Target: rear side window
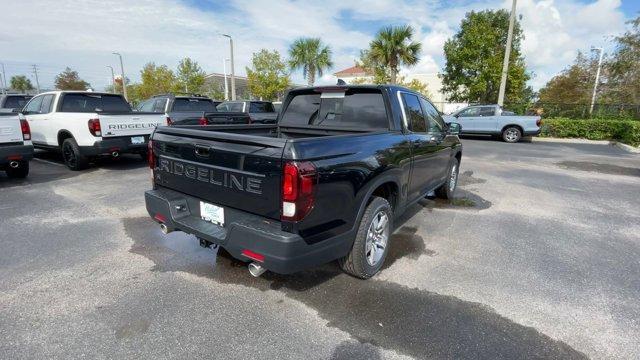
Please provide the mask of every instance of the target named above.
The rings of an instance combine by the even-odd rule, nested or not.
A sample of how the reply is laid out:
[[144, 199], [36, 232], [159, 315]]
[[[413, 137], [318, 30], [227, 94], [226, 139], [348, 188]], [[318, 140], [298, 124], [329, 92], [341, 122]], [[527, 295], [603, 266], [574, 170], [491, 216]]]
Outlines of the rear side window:
[[389, 129], [389, 123], [383, 96], [379, 91], [358, 90], [354, 92], [338, 93], [325, 93], [321, 96], [317, 93], [300, 94], [293, 97], [283, 114], [281, 124], [285, 125], [338, 127], [372, 129]]
[[26, 106], [24, 110], [25, 111], [30, 114], [35, 114], [40, 113], [41, 107], [43, 100], [43, 96], [38, 96], [34, 98], [26, 105]]
[[403, 93], [402, 95], [404, 104], [405, 112], [407, 119], [408, 124], [407, 125], [409, 129], [413, 132], [426, 132], [426, 124], [424, 115], [421, 107], [420, 102], [417, 96], [411, 94]]
[[209, 99], [185, 98], [177, 98], [174, 100], [173, 111], [197, 111], [212, 112], [216, 111], [214, 103]]
[[272, 104], [273, 103], [265, 102], [251, 102], [250, 104], [250, 108], [249, 112], [252, 113], [264, 113], [275, 112], [275, 110]]
[[128, 112], [132, 110], [129, 105], [121, 96], [115, 95], [99, 94], [68, 93], [70, 94], [65, 94], [62, 101], [61, 112]]
[[16, 109], [21, 109], [24, 107], [31, 97], [27, 96], [8, 96], [3, 106], [3, 108]]
[[223, 103], [217, 106], [217, 110], [219, 111], [226, 112], [242, 112], [243, 110], [243, 103], [239, 102], [241, 103]]
[[52, 111], [52, 107], [54, 98], [54, 94], [47, 94], [49, 95], [45, 95], [44, 94], [40, 113], [49, 113]]
[[493, 107], [481, 107], [479, 112], [479, 116], [493, 116], [495, 115], [495, 111]]

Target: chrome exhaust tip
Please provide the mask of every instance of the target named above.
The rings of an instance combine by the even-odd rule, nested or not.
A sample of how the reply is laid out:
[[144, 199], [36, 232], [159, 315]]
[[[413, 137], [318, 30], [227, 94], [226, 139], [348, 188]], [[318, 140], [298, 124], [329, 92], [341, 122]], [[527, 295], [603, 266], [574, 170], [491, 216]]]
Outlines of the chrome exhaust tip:
[[248, 269], [250, 273], [253, 277], [260, 277], [267, 269], [263, 267], [259, 264], [255, 262], [253, 262], [248, 265]]
[[160, 224], [161, 231], [166, 235], [167, 234], [172, 232], [173, 231], [169, 229], [166, 225], [167, 224], [161, 223], [163, 224]]
[[18, 163], [20, 162], [15, 161], [11, 161], [9, 164], [10, 167], [16, 169], [14, 168], [18, 168], [20, 164]]
[[120, 153], [119, 155], [119, 152], [115, 151], [111, 153], [112, 157], [116, 158], [119, 157]]

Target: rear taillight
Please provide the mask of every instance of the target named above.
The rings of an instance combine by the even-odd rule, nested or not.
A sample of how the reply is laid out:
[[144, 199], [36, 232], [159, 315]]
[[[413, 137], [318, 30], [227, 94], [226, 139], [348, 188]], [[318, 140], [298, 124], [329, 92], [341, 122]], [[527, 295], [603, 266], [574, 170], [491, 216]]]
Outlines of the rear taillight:
[[314, 190], [317, 180], [317, 175], [315, 166], [310, 162], [289, 162], [284, 165], [282, 183], [282, 201], [281, 216], [282, 220], [291, 221], [300, 221], [312, 210], [314, 203]]
[[209, 123], [208, 119], [204, 117], [201, 117], [198, 121], [199, 125], [208, 125]]
[[153, 170], [155, 167], [155, 156], [153, 148], [153, 141], [150, 139], [148, 142], [147, 157], [149, 168]]
[[173, 122], [170, 117], [166, 117], [166, 122], [167, 126], [169, 126], [173, 125]]
[[542, 123], [542, 119], [538, 119], [536, 122], [536, 126], [539, 127], [541, 126], [543, 122]]
[[31, 136], [30, 127], [27, 121], [23, 119], [20, 120], [21, 127], [21, 131], [23, 136], [23, 140], [31, 140]]
[[88, 125], [90, 133], [94, 136], [99, 137], [101, 136], [101, 128], [99, 119], [91, 119], [88, 121]]

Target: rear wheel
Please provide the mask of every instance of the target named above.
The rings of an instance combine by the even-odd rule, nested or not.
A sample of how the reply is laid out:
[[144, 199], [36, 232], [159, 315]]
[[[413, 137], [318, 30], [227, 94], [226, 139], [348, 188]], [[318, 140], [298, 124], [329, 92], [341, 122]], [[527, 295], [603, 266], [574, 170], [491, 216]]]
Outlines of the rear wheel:
[[454, 193], [457, 186], [458, 177], [459, 169], [459, 162], [457, 158], [453, 158], [452, 161], [447, 179], [447, 181], [437, 189], [436, 189], [435, 193], [438, 198], [450, 200], [453, 199]]
[[7, 167], [5, 171], [8, 177], [13, 178], [25, 178], [28, 176], [29, 172], [29, 162], [27, 161], [18, 161], [19, 164], [17, 168]]
[[374, 197], [367, 207], [361, 219], [353, 246], [349, 254], [345, 257], [339, 260], [341, 268], [347, 273], [353, 276], [363, 279], [367, 279], [375, 275], [381, 268], [387, 255], [390, 236], [393, 228], [393, 214], [392, 207], [386, 199], [379, 197]]
[[68, 138], [64, 140], [61, 148], [64, 161], [68, 168], [74, 171], [82, 170], [87, 168], [89, 164], [89, 161], [87, 157], [82, 155], [75, 139], [71, 138]]
[[518, 127], [513, 126], [511, 127], [507, 127], [507, 128], [503, 130], [502, 137], [505, 142], [512, 143], [516, 143], [520, 140], [522, 136], [522, 132], [521, 131]]

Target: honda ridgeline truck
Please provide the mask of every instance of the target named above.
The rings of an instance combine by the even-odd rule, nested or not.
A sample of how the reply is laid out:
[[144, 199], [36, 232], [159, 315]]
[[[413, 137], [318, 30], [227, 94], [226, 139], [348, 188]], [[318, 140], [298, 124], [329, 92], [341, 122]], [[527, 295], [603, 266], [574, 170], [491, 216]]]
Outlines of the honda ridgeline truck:
[[277, 273], [290, 273], [338, 259], [341, 266], [347, 273], [360, 278], [369, 278], [380, 270], [387, 255], [395, 220], [412, 204], [434, 191], [440, 198], [451, 198], [456, 188], [462, 151], [458, 136], [459, 124], [445, 124], [434, 106], [420, 94], [399, 86], [357, 86], [314, 87], [291, 90], [286, 97], [276, 125], [243, 125], [158, 127], [149, 143], [149, 162], [153, 172], [153, 189], [145, 193], [147, 211], [166, 233], [177, 230], [196, 235], [203, 246], [220, 245], [234, 257], [251, 263], [248, 268], [255, 277], [267, 269]]
[[31, 135], [28, 123], [24, 120], [19, 119], [18, 115], [14, 113], [0, 113], [0, 171], [5, 171], [8, 177], [13, 178], [26, 178], [29, 172], [29, 162], [33, 157], [34, 149], [31, 142]]
[[33, 145], [37, 148], [61, 151], [65, 164], [72, 170], [81, 170], [87, 168], [92, 158], [99, 156], [108, 156], [117, 157], [123, 153], [137, 153], [146, 159], [147, 143], [150, 135], [157, 125], [166, 125], [165, 115], [151, 113], [133, 112], [130, 106], [122, 96], [117, 94], [80, 91], [54, 91], [40, 94], [32, 98], [25, 106], [21, 113], [28, 122], [31, 128]]
[[142, 102], [136, 107], [136, 111], [151, 112], [165, 114], [168, 125], [209, 125], [232, 124], [250, 124], [251, 120], [248, 114], [242, 113], [220, 112], [215, 108], [220, 102], [198, 94], [182, 95], [169, 94], [156, 95]]

